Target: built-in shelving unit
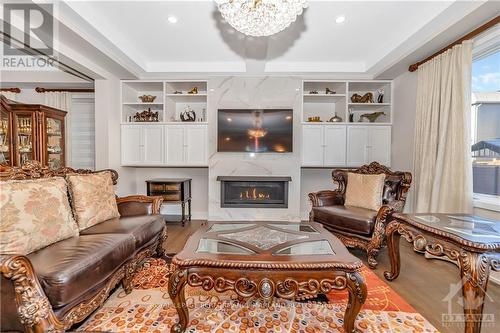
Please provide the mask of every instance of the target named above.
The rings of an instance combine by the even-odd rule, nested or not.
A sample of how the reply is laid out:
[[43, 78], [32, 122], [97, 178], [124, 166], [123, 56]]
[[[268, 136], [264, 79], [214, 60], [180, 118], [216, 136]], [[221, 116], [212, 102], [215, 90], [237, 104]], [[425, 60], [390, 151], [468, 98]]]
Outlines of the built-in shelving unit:
[[[206, 167], [208, 163], [207, 157], [208, 127], [206, 110], [208, 97], [207, 90], [207, 81], [163, 81], [126, 80], [121, 82], [121, 103], [122, 109], [121, 124], [121, 165], [126, 166]], [[134, 121], [134, 114], [149, 110], [158, 113], [158, 122], [142, 122]], [[187, 110], [193, 110], [196, 116], [196, 121], [181, 121], [181, 113]], [[139, 97], [143, 95], [157, 96], [153, 102], [141, 102]], [[192, 90], [196, 87], [196, 91]]]
[[[196, 115], [196, 122], [182, 122], [184, 124], [198, 124], [206, 122], [207, 97], [207, 81], [156, 81], [128, 80], [122, 82], [122, 86], [121, 90], [122, 94], [122, 123], [135, 123], [133, 117], [138, 112], [150, 110], [153, 112], [159, 111], [159, 123], [173, 123], [181, 121], [180, 114], [188, 108], [194, 111]], [[139, 97], [143, 95], [151, 95], [156, 97], [153, 102], [141, 102]], [[195, 86], [197, 89], [197, 93], [190, 93]]]
[[[387, 80], [363, 81], [303, 80], [302, 129], [302, 146], [307, 148], [302, 151], [302, 167], [333, 167], [344, 166], [353, 167], [376, 160], [385, 165], [390, 165], [391, 128], [393, 111], [392, 110], [392, 82]], [[373, 97], [373, 102], [366, 103], [352, 102], [352, 96], [356, 94], [363, 96], [370, 92]], [[373, 123], [369, 119], [374, 112], [381, 112]], [[309, 117], [319, 117], [319, 121], [309, 121]], [[378, 97], [383, 91], [383, 100], [379, 103]], [[331, 121], [336, 114], [336, 122]]]

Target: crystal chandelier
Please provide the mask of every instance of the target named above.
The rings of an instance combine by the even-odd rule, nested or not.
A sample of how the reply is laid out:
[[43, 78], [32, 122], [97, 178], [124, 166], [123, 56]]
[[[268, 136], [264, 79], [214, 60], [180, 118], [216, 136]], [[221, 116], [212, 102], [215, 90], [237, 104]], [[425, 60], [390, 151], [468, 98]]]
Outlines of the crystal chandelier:
[[246, 35], [258, 37], [271, 35], [286, 29], [290, 24], [296, 20], [297, 16], [302, 14], [303, 10], [308, 5], [307, 0], [215, 0], [221, 13], [223, 18], [234, 28], [238, 31]]

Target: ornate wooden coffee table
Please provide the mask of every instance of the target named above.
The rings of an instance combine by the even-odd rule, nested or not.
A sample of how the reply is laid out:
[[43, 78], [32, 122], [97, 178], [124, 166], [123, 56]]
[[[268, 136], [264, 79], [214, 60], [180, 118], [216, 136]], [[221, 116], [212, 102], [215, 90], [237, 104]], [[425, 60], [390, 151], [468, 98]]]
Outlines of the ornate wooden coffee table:
[[457, 263], [460, 269], [460, 276], [462, 280], [462, 291], [464, 302], [465, 333], [479, 333], [481, 329], [483, 306], [486, 293], [490, 270], [500, 271], [500, 222], [482, 219], [477, 217], [461, 214], [422, 214], [410, 215], [397, 213], [392, 215], [386, 228], [387, 242], [391, 264], [391, 271], [383, 273], [387, 280], [395, 280], [399, 275], [400, 269], [399, 241], [401, 234], [408, 242], [412, 242], [415, 250], [428, 253], [434, 256], [445, 257]]
[[268, 302], [272, 300], [273, 296], [291, 300], [331, 292], [329, 291], [348, 289], [349, 297], [344, 317], [344, 328], [346, 332], [354, 332], [354, 322], [366, 297], [367, 291], [365, 283], [359, 271], [363, 263], [348, 252], [346, 248], [338, 239], [317, 223], [248, 222], [236, 223], [210, 223], [204, 226], [189, 238], [183, 250], [172, 259], [177, 268], [169, 279], [168, 291], [176, 307], [180, 321], [170, 329], [172, 333], [184, 332], [189, 321], [189, 315], [185, 300], [184, 289], [185, 285], [221, 292], [232, 290], [240, 296], [247, 298], [257, 296]]

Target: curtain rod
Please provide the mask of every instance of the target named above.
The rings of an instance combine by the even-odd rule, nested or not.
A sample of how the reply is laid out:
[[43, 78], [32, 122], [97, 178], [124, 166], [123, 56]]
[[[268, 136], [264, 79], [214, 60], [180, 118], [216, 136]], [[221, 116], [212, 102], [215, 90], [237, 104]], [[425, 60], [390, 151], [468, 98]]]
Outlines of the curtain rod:
[[0, 88], [0, 91], [4, 92], [8, 92], [19, 93], [21, 92], [21, 89], [16, 87], [12, 87], [14, 88]]
[[36, 87], [35, 90], [37, 93], [54, 92], [64, 92], [83, 93], [94, 93], [94, 89], [79, 88], [75, 89], [55, 88], [48, 88]]
[[427, 62], [437, 56], [452, 48], [452, 47], [461, 43], [466, 40], [473, 38], [492, 27], [499, 23], [500, 23], [500, 16], [498, 16], [477, 28], [476, 29], [457, 40], [428, 57], [424, 59], [409, 66], [409, 72], [413, 72], [417, 70], [419, 66]]

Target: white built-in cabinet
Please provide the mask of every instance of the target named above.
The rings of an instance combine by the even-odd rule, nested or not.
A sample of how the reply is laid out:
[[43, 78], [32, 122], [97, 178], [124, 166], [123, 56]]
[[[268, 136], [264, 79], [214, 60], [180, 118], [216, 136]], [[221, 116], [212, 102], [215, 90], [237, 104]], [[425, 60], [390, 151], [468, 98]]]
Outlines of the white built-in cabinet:
[[131, 124], [123, 124], [121, 130], [122, 145], [121, 149], [122, 155], [121, 157], [123, 166], [207, 166], [207, 124], [193, 125], [187, 125], [177, 124], [173, 125]]
[[349, 126], [347, 129], [347, 166], [358, 166], [375, 161], [387, 166], [390, 166], [391, 158], [391, 126]]
[[314, 125], [304, 125], [302, 130], [303, 144], [303, 148], [302, 165], [307, 167], [338, 166], [342, 166], [346, 165], [346, 126], [338, 125]]
[[[207, 106], [207, 81], [201, 81], [125, 80], [121, 82], [122, 115], [121, 120], [121, 161], [123, 166], [207, 167], [208, 163], [207, 155], [208, 143], [207, 130], [208, 126], [206, 110]], [[138, 112], [147, 111], [158, 112], [158, 122], [138, 122], [134, 117]], [[182, 122], [180, 118], [181, 112], [190, 109], [196, 114], [196, 122]], [[156, 96], [154, 101], [143, 102], [140, 97], [144, 95]], [[196, 86], [197, 93], [192, 92]]]
[[[392, 104], [392, 82], [387, 80], [357, 81], [348, 81], [312, 80], [303, 82], [302, 125], [302, 167], [357, 167], [375, 161], [387, 166], [391, 164], [391, 136], [393, 111]], [[371, 93], [373, 97], [373, 103], [361, 103], [350, 100], [354, 94], [362, 96], [367, 93]], [[368, 118], [363, 115], [380, 114], [373, 123]], [[314, 117], [319, 117], [319, 121], [310, 121]], [[383, 98], [378, 98], [383, 91]], [[335, 122], [331, 122], [334, 118]]]

